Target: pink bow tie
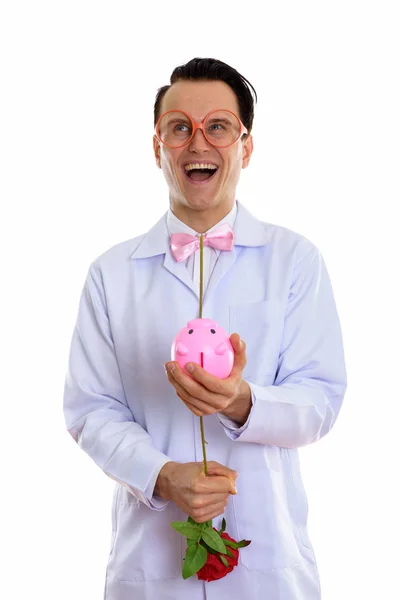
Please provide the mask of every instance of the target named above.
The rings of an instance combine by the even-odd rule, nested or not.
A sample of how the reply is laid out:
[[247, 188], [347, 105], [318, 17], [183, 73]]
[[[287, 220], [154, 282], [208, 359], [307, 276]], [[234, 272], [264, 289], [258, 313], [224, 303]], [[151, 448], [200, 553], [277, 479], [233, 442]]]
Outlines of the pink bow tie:
[[[171, 250], [176, 260], [180, 262], [186, 259], [200, 247], [200, 238], [189, 234], [172, 234], [170, 238]], [[203, 234], [203, 244], [219, 250], [232, 250], [234, 244], [233, 235], [233, 230], [228, 223], [224, 223], [208, 234]]]

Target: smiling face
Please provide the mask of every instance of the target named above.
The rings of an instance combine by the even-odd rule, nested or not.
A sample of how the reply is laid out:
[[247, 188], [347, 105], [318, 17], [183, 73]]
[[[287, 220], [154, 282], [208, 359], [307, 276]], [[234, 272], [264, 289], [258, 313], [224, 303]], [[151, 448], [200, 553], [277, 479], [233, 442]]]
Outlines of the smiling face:
[[[232, 209], [236, 194], [236, 189], [242, 167], [247, 167], [253, 148], [251, 135], [227, 148], [215, 148], [205, 138], [201, 130], [197, 130], [190, 143], [180, 148], [170, 148], [162, 144], [154, 137], [153, 143], [157, 164], [162, 170], [169, 188], [171, 208], [177, 217], [194, 228], [204, 226], [204, 231], [223, 218]], [[189, 114], [195, 123], [202, 121], [207, 114], [214, 110], [223, 109], [230, 110], [240, 117], [236, 95], [228, 85], [221, 81], [182, 81], [175, 82], [166, 93], [162, 101], [160, 114], [170, 110], [182, 110]], [[201, 168], [207, 167], [211, 170], [212, 176], [188, 174], [193, 166]]]

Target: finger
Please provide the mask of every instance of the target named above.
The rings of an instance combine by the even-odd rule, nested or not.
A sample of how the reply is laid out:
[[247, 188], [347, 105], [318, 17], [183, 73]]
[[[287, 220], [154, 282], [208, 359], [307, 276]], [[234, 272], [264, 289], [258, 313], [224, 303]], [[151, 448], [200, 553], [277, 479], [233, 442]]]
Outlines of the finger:
[[227, 502], [229, 497], [229, 493], [212, 493], [208, 494], [196, 495], [193, 499], [191, 503], [191, 509], [203, 508], [208, 507], [214, 504], [220, 503]]
[[178, 395], [184, 400], [191, 398], [190, 394], [187, 391], [179, 382], [172, 377], [172, 375], [169, 375], [172, 379], [171, 383], [175, 389]]
[[166, 373], [168, 381], [170, 382], [172, 386], [176, 388], [176, 381], [171, 373], [166, 369]]
[[226, 385], [225, 380], [217, 377], [213, 375], [205, 370], [199, 365], [195, 363], [187, 363], [186, 368], [190, 373], [191, 376], [200, 384], [209, 391], [222, 396], [226, 395]]
[[[168, 379], [171, 375], [173, 379], [172, 381], [169, 379], [175, 388], [176, 386], [174, 382], [177, 382], [188, 394], [194, 398], [197, 398], [204, 401], [207, 401], [211, 390], [206, 389], [203, 385], [190, 376], [182, 369], [178, 363], [167, 363], [166, 369], [168, 374]], [[200, 369], [202, 368], [194, 363], [189, 363], [194, 365]], [[172, 370], [173, 371], [169, 370], [173, 364], [174, 366]]]
[[197, 398], [193, 398], [176, 380], [173, 384], [176, 390], [177, 395], [196, 416], [210, 415], [222, 409], [219, 406], [215, 407], [209, 403], [201, 400]]
[[[212, 414], [207, 408], [208, 412], [203, 411], [199, 409], [193, 404], [189, 402], [177, 392], [177, 396], [180, 398], [190, 411], [198, 417], [207, 415], [208, 414]], [[212, 412], [217, 412], [216, 410]]]
[[200, 494], [209, 493], [229, 493], [233, 495], [237, 493], [235, 482], [235, 478], [231, 476], [223, 475], [213, 475], [209, 473], [207, 477], [203, 472], [203, 477], [201, 477], [195, 482], [193, 491]]
[[197, 416], [201, 416], [213, 414], [216, 412], [224, 410], [227, 405], [227, 398], [220, 395], [216, 395], [211, 392], [202, 391], [202, 397], [193, 396], [178, 381], [173, 379], [172, 384], [176, 390], [177, 394], [188, 406]]
[[236, 480], [238, 473], [237, 471], [219, 463], [215, 461], [208, 461], [208, 470], [209, 474], [226, 476], [232, 478]]
[[201, 400], [197, 398], [193, 398], [187, 394], [183, 394], [183, 397], [180, 396], [183, 401], [187, 404], [190, 409], [196, 408], [199, 414], [205, 415], [209, 415], [226, 410], [229, 404], [228, 397], [219, 396], [215, 398], [215, 400], [211, 397], [205, 401]]
[[230, 336], [230, 340], [234, 351], [234, 361], [230, 377], [235, 377], [240, 374], [243, 370], [246, 364], [246, 345], [244, 341], [240, 339], [239, 334], [235, 333]]
[[[177, 381], [174, 378], [171, 373], [167, 372], [167, 377], [172, 386], [175, 388], [177, 396], [181, 399], [196, 416], [203, 416], [206, 414], [212, 414], [208, 408], [208, 404], [193, 398], [192, 398], [185, 388]], [[216, 409], [211, 412], [217, 412], [218, 409]]]
[[[165, 369], [166, 374], [168, 380], [175, 389], [177, 395], [187, 406], [188, 404], [186, 400], [188, 396], [186, 390], [176, 381], [171, 373], [166, 367]], [[188, 408], [198, 416], [203, 416], [192, 410], [193, 406], [188, 406]]]
[[203, 509], [194, 509], [191, 511], [191, 515], [194, 520], [199, 523], [203, 523], [220, 515], [224, 513], [227, 504], [228, 503], [224, 501], [207, 507]]

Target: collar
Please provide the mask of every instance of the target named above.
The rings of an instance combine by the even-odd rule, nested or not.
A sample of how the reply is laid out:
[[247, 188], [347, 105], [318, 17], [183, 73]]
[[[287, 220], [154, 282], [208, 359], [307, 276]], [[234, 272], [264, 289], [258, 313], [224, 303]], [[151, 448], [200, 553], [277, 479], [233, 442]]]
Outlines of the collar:
[[[236, 217], [233, 225], [235, 240], [235, 246], [256, 247], [266, 245], [269, 241], [268, 224], [260, 221], [249, 212], [238, 200], [236, 203]], [[171, 217], [168, 221], [168, 211], [144, 236], [130, 257], [132, 259], [148, 258], [169, 252], [169, 232], [168, 225], [172, 222]], [[191, 234], [197, 234], [189, 228]], [[233, 208], [229, 215], [231, 215], [234, 209]], [[180, 222], [174, 215], [175, 219]], [[182, 232], [181, 228], [178, 232]]]

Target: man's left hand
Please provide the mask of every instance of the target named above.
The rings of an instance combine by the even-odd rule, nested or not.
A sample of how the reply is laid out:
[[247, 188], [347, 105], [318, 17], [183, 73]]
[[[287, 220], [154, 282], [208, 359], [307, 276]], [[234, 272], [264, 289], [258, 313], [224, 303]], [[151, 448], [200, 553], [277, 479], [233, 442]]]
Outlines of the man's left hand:
[[[170, 362], [165, 364], [168, 379], [175, 389], [177, 394], [192, 412], [197, 416], [210, 415], [219, 412], [240, 423], [244, 423], [250, 411], [251, 405], [251, 393], [249, 385], [242, 378], [242, 372], [246, 363], [246, 346], [244, 341], [240, 339], [239, 334], [235, 333], [229, 337], [234, 351], [234, 363], [230, 374], [226, 379], [221, 379], [212, 375], [195, 363], [187, 363], [186, 368], [190, 373], [191, 377], [184, 371], [176, 361]], [[189, 370], [191, 365], [193, 369]]]

